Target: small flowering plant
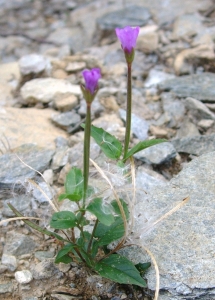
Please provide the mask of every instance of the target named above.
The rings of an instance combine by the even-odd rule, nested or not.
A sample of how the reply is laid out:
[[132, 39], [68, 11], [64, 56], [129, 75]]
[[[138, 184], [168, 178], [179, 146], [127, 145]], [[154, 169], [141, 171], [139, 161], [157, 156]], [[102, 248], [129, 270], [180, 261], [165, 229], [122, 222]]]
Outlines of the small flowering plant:
[[[86, 112], [86, 121], [84, 125], [83, 170], [73, 167], [67, 175], [65, 183], [65, 193], [59, 196], [59, 200], [68, 199], [76, 204], [77, 208], [74, 212], [68, 211], [58, 211], [54, 213], [49, 225], [57, 231], [51, 231], [41, 228], [34, 223], [28, 220], [24, 220], [28, 225], [41, 232], [49, 236], [53, 236], [62, 242], [63, 246], [55, 258], [55, 262], [69, 263], [73, 261], [85, 263], [85, 265], [104, 277], [123, 284], [133, 284], [142, 287], [146, 287], [146, 283], [142, 277], [142, 271], [146, 270], [149, 264], [141, 264], [135, 265], [125, 257], [116, 252], [124, 247], [127, 230], [130, 214], [127, 202], [118, 197], [117, 193], [113, 191], [114, 199], [107, 202], [101, 197], [94, 196], [94, 189], [88, 184], [89, 178], [90, 148], [90, 136], [94, 139], [108, 159], [115, 161], [119, 168], [124, 166], [133, 155], [139, 151], [164, 141], [165, 140], [149, 140], [140, 142], [132, 148], [129, 147], [131, 124], [132, 95], [131, 72], [131, 68], [135, 52], [135, 46], [139, 31], [139, 27], [132, 28], [128, 26], [122, 29], [116, 28], [116, 34], [121, 43], [125, 56], [128, 68], [127, 81], [127, 105], [126, 128], [124, 147], [117, 138], [100, 128], [96, 127], [91, 124], [91, 105], [98, 90], [98, 82], [101, 77], [100, 69], [96, 68], [89, 70], [84, 70], [82, 73], [85, 83], [81, 87], [87, 105]], [[87, 216], [89, 213], [94, 216], [94, 222], [92, 230], [87, 230], [90, 221]], [[22, 216], [10, 203], [9, 205], [17, 216]], [[114, 243], [112, 250], [108, 246]]]

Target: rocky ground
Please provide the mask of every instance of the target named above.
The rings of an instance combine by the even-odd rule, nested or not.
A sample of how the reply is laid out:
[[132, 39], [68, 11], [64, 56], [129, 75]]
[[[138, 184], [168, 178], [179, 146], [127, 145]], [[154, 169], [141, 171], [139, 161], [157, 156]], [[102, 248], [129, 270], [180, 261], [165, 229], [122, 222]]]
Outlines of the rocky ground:
[[[82, 80], [81, 71], [86, 68], [100, 67], [102, 74], [99, 91], [93, 105], [93, 121], [96, 126], [101, 127], [123, 140], [125, 130], [126, 66], [123, 53], [115, 36], [114, 27], [141, 26], [133, 68], [133, 91], [132, 144], [148, 138], [167, 138], [167, 142], [142, 151], [135, 155], [137, 196], [133, 211], [135, 225], [129, 239], [139, 246], [125, 249], [125, 255], [138, 262], [151, 260], [140, 247], [145, 246], [153, 253], [160, 271], [160, 300], [201, 299], [215, 299], [215, 223], [215, 187], [214, 183], [215, 167], [215, 58], [214, 50], [215, 34], [215, 4], [213, 0], [161, 0], [122, 1], [52, 0], [47, 1], [31, 0], [1, 0], [0, 5], [0, 143], [0, 227], [0, 299], [42, 300], [99, 299], [153, 299], [156, 282], [153, 266], [146, 275], [148, 290], [139, 290], [134, 287], [118, 285], [106, 280], [74, 263], [70, 265], [54, 265], [54, 257], [60, 246], [54, 240], [33, 231], [20, 220], [9, 222], [8, 218], [15, 217], [6, 204], [10, 202], [21, 212], [27, 216], [40, 218], [39, 225], [48, 227], [52, 209], [46, 197], [39, 191], [40, 187], [54, 202], [63, 190], [64, 177], [73, 165], [82, 168], [83, 131], [80, 126], [85, 121], [85, 102], [80, 90]], [[111, 162], [104, 158], [98, 146], [92, 141], [91, 156], [107, 173], [117, 189], [124, 184]], [[189, 196], [189, 201], [175, 213], [156, 225], [158, 219]], [[99, 189], [103, 189], [104, 185], [92, 167], [90, 180]], [[70, 201], [65, 200], [59, 209], [72, 209]], [[122, 187], [129, 194], [130, 187]], [[37, 183], [37, 188], [29, 179]], [[36, 170], [43, 174], [44, 180]]]

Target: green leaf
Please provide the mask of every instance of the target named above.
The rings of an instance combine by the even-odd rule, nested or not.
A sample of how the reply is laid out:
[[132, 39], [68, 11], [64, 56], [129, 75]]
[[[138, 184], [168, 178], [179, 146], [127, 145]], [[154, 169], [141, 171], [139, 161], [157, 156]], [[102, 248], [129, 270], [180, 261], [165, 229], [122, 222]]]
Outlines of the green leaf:
[[123, 160], [124, 161], [125, 161], [130, 157], [134, 155], [136, 153], [147, 148], [163, 142], [167, 142], [167, 140], [163, 139], [154, 139], [152, 140], [148, 140], [139, 142], [139, 143], [129, 150], [126, 156]]
[[59, 263], [62, 262], [67, 264], [68, 263], [72, 262], [74, 260], [67, 254], [73, 250], [74, 246], [73, 244], [68, 244], [64, 246], [58, 253], [55, 259], [55, 263]]
[[98, 223], [98, 225], [95, 231], [94, 237], [98, 238], [98, 244], [101, 246], [108, 245], [112, 242], [119, 239], [123, 236], [125, 232], [124, 225], [122, 218], [117, 218], [116, 221], [109, 226], [107, 226], [101, 223]]
[[146, 283], [142, 277], [140, 275], [138, 271], [133, 264], [133, 263], [126, 258], [117, 254], [113, 254], [109, 256], [109, 257], [102, 260], [95, 265], [94, 268], [101, 276], [122, 284], [132, 284], [137, 285], [141, 287], [146, 287]]
[[50, 226], [56, 229], [66, 229], [75, 227], [77, 224], [77, 220], [75, 214], [69, 211], [61, 211], [53, 214], [50, 222]]
[[151, 263], [149, 262], [145, 262], [147, 263], [139, 263], [135, 265], [135, 266], [142, 276], [145, 272], [146, 272], [149, 267], [150, 269]]
[[102, 198], [94, 198], [87, 207], [86, 210], [94, 214], [101, 223], [106, 225], [109, 226], [114, 222], [114, 217], [112, 213], [112, 208], [110, 204], [104, 204]]
[[[122, 217], [122, 215], [117, 201], [115, 200], [114, 199], [111, 203], [111, 204], [113, 208], [115, 213], [120, 216]], [[128, 221], [129, 217], [129, 212], [127, 203], [122, 199], [120, 199], [120, 201], [122, 205], [123, 209], [125, 213], [126, 218]]]
[[66, 178], [65, 185], [65, 189], [66, 193], [64, 195], [65, 198], [63, 198], [62, 194], [60, 199], [62, 200], [66, 198], [67, 198], [72, 201], [79, 201], [82, 199], [83, 195], [83, 175], [81, 170], [75, 167], [73, 167], [67, 175]]
[[91, 135], [94, 139], [96, 143], [100, 146], [101, 149], [108, 158], [113, 159], [119, 159], [122, 153], [122, 146], [118, 139], [114, 136], [110, 134], [101, 128], [96, 127], [92, 125], [91, 128]]

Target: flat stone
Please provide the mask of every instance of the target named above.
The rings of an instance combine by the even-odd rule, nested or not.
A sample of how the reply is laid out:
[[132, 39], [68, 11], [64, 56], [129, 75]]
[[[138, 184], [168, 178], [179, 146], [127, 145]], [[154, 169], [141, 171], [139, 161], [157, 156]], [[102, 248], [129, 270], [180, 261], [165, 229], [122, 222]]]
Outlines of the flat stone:
[[161, 143], [145, 149], [135, 154], [134, 155], [135, 158], [151, 164], [160, 165], [158, 164], [166, 163], [170, 161], [174, 158], [176, 157], [176, 150], [172, 144], [168, 142], [164, 142], [166, 143]]
[[20, 90], [23, 101], [27, 104], [34, 104], [38, 102], [47, 103], [48, 103], [60, 97], [61, 96], [65, 96], [65, 94], [80, 96], [81, 94], [80, 86], [78, 85], [73, 85], [67, 81], [62, 79], [50, 78], [41, 78], [37, 79], [34, 79], [25, 83]]
[[[215, 212], [214, 201], [215, 152], [210, 152], [195, 159], [191, 162], [168, 184], [162, 187], [160, 186], [153, 189], [146, 195], [142, 194], [139, 202], [136, 207], [136, 213], [142, 215], [136, 218], [136, 225], [133, 231], [141, 233], [139, 243], [150, 250], [154, 255], [160, 271], [160, 284], [161, 294], [169, 295], [169, 298], [161, 297], [161, 299], [195, 299], [199, 298], [204, 299], [212, 299], [215, 291], [215, 282], [214, 273], [215, 269], [214, 258], [214, 250], [215, 246], [213, 237], [215, 232], [214, 223]], [[188, 196], [190, 198], [188, 202], [176, 212], [154, 227], [152, 221], [158, 219]], [[140, 261], [147, 261], [148, 257], [137, 248], [126, 250], [133, 259]], [[154, 290], [156, 285], [156, 278], [154, 268], [150, 268], [146, 275], [149, 289]], [[141, 222], [145, 214], [152, 217], [148, 224]]]
[[210, 134], [212, 135], [203, 135], [187, 137], [182, 138], [178, 139], [175, 139], [171, 141], [175, 148], [177, 152], [182, 153], [186, 153], [196, 155], [198, 156], [207, 153], [214, 151], [215, 151], [215, 134]]
[[6, 243], [4, 247], [4, 251], [3, 254], [18, 256], [21, 255], [32, 253], [38, 245], [28, 236], [21, 234], [16, 231], [9, 231], [11, 232], [7, 232], [6, 239]]
[[213, 73], [206, 72], [206, 73], [191, 75], [184, 76], [178, 77], [174, 79], [167, 80], [162, 83], [159, 84], [159, 89], [163, 91], [171, 91], [177, 95], [177, 96], [182, 98], [191, 97], [201, 101], [211, 102], [215, 102], [215, 88], [214, 84], [215, 78], [215, 74]]
[[[54, 111], [50, 109], [39, 110], [35, 108], [25, 108], [24, 110], [19, 108], [8, 107], [6, 108], [0, 108], [0, 137], [6, 136], [9, 143], [11, 150], [23, 144], [28, 143], [34, 143], [41, 147], [51, 148], [55, 148], [55, 144], [54, 141], [58, 136], [67, 137], [67, 135], [65, 131], [55, 126], [50, 120], [51, 116], [52, 116]], [[5, 144], [7, 145], [7, 143], [4, 139]]]
[[15, 272], [15, 278], [18, 283], [23, 284], [30, 283], [33, 279], [32, 273], [28, 270], [21, 270], [23, 271], [19, 271]]
[[[24, 183], [25, 179], [29, 178], [33, 179], [37, 174], [36, 170], [42, 172], [47, 169], [51, 160], [53, 156], [54, 152], [53, 150], [45, 150], [31, 144], [26, 144], [16, 149], [15, 153], [11, 153], [5, 154], [0, 156], [0, 163], [1, 171], [0, 182], [2, 183], [15, 185], [19, 181]], [[21, 157], [19, 158], [34, 169], [34, 171], [22, 163], [17, 156]]]

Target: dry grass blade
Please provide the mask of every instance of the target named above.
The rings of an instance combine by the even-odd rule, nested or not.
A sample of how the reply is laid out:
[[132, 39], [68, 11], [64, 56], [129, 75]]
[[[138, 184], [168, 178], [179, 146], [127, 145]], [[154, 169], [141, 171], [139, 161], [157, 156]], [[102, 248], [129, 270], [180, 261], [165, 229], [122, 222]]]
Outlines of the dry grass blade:
[[155, 271], [156, 275], [156, 282], [155, 293], [154, 300], [157, 300], [159, 295], [159, 291], [160, 281], [159, 269], [155, 258], [151, 251], [147, 248], [143, 246], [139, 245], [138, 246], [144, 249], [150, 257], [154, 266]]
[[40, 218], [30, 217], [13, 217], [15, 218], [10, 218], [0, 221], [0, 226], [4, 224], [5, 223], [18, 220], [29, 220], [27, 219], [41, 220]]
[[51, 206], [55, 212], [58, 212], [59, 210], [53, 203], [52, 201], [46, 194], [39, 185], [32, 180], [30, 179], [28, 179], [28, 182], [36, 187], [44, 196], [48, 201]]
[[125, 234], [123, 238], [124, 241], [127, 235], [127, 221], [125, 213], [123, 207], [121, 203], [118, 195], [112, 184], [101, 168], [91, 159], [90, 160], [94, 166], [104, 179], [106, 180], [110, 187], [118, 204], [120, 211], [122, 215], [123, 221], [124, 222]]
[[160, 218], [151, 225], [154, 226], [158, 224], [160, 222], [166, 218], [171, 215], [183, 206], [189, 201], [190, 197], [187, 197], [183, 199], [182, 202], [181, 202], [172, 209], [165, 214]]
[[[58, 213], [59, 209], [46, 194], [39, 186], [39, 185], [34, 182], [33, 180], [29, 179], [27, 180], [38, 189], [45, 197], [48, 201], [51, 206], [56, 213], [57, 211]], [[41, 172], [40, 172], [27, 164], [16, 154], [17, 158], [26, 166], [30, 169], [34, 171], [40, 175], [46, 183], [47, 183], [44, 177]]]

